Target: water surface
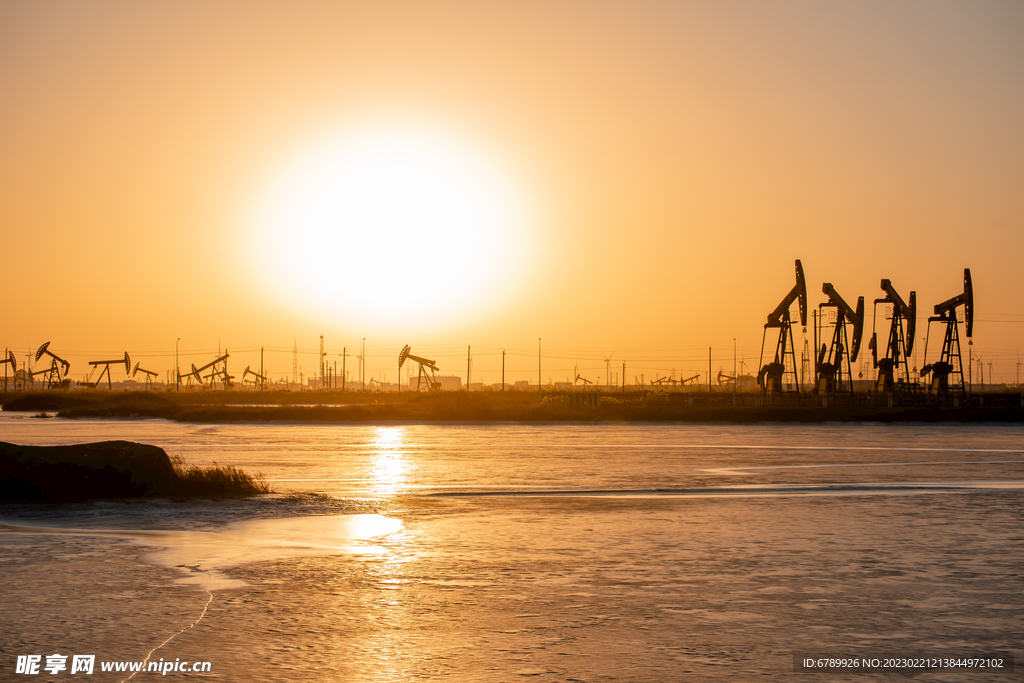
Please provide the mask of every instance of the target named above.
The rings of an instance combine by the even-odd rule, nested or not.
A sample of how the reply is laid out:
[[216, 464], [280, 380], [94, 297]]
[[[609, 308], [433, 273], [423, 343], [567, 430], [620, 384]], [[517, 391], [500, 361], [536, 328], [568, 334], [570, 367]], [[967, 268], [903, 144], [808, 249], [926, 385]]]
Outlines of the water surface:
[[[1003, 425], [452, 425], [182, 424], [153, 420], [65, 421], [0, 414], [0, 440], [40, 445], [124, 438], [154, 444], [200, 465], [216, 462], [264, 472], [280, 493], [262, 501], [104, 503], [56, 508], [17, 506], [4, 510], [7, 525], [38, 527], [34, 533], [0, 533], [8, 589], [26, 609], [4, 613], [1, 636], [5, 652], [92, 648], [111, 658], [141, 657], [170, 634], [193, 622], [213, 595], [203, 619], [157, 652], [213, 661], [213, 677], [272, 681], [538, 680], [625, 681], [738, 680], [788, 677], [794, 652], [966, 652], [1010, 649], [1021, 659], [1023, 535], [1024, 429]], [[921, 680], [986, 680], [959, 671], [918, 675]], [[357, 518], [382, 525], [364, 532], [352, 531]], [[228, 581], [212, 585], [196, 574]]]

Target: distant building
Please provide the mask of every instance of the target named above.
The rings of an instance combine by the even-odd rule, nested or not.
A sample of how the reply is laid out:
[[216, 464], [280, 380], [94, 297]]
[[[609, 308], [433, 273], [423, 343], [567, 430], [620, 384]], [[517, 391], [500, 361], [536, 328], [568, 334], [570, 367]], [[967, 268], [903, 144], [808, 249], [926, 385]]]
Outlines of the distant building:
[[[342, 384], [342, 379], [338, 376], [331, 375], [324, 379], [315, 377], [307, 378], [307, 387], [310, 389], [321, 390], [325, 389], [330, 390], [341, 390]], [[353, 383], [348, 382], [348, 386]]]
[[453, 375], [440, 375], [435, 378], [440, 384], [443, 391], [458, 391], [462, 389], [462, 382], [461, 377]]
[[516, 381], [514, 384], [516, 390], [524, 390], [522, 391], [529, 390], [530, 384], [528, 380], [523, 380], [521, 381]]
[[[461, 377], [453, 375], [438, 375], [434, 378], [440, 385], [441, 390], [446, 391], [460, 391], [463, 387]], [[409, 377], [408, 384], [408, 390], [415, 391], [418, 389], [425, 391], [428, 385], [425, 379], [421, 385], [418, 376]]]
[[736, 381], [738, 389], [745, 390], [754, 389], [758, 385], [755, 377], [751, 375], [740, 375]]

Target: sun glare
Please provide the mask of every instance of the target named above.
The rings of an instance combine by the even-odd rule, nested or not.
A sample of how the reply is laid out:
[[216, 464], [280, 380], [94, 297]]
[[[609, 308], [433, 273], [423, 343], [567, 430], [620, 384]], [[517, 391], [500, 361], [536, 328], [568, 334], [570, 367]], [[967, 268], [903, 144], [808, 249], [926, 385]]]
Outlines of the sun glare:
[[424, 322], [454, 321], [478, 316], [509, 295], [522, 272], [526, 224], [523, 202], [506, 176], [484, 156], [455, 139], [416, 128], [387, 126], [357, 130], [323, 141], [288, 164], [269, 187], [258, 215], [254, 241], [261, 280], [283, 305], [342, 317], [347, 324], [360, 322], [397, 328]]

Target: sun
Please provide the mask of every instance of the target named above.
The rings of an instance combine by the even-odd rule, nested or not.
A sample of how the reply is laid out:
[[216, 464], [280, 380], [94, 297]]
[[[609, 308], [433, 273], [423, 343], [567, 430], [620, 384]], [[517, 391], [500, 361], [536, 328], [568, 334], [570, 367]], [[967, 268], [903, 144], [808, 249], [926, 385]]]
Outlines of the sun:
[[417, 127], [389, 125], [358, 128], [325, 139], [290, 160], [268, 185], [255, 220], [254, 256], [260, 280], [281, 304], [320, 316], [336, 316], [332, 322], [407, 329], [411, 325], [455, 322], [484, 314], [509, 296], [523, 277], [527, 227], [525, 205], [508, 176], [491, 160], [455, 137]]

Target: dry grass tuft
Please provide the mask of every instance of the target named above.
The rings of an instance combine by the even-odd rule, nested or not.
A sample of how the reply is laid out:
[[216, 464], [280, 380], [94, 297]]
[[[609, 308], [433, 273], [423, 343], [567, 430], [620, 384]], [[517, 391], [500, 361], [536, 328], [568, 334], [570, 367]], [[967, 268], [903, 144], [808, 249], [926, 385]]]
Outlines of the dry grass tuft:
[[187, 496], [242, 497], [272, 493], [273, 491], [261, 472], [251, 475], [234, 466], [222, 466], [215, 463], [208, 467], [187, 464], [181, 455], [170, 456], [172, 466], [179, 479], [180, 495]]

